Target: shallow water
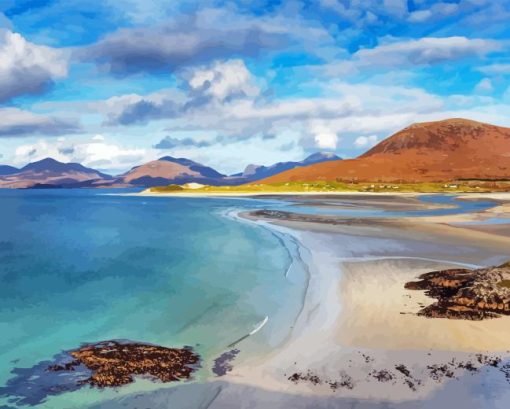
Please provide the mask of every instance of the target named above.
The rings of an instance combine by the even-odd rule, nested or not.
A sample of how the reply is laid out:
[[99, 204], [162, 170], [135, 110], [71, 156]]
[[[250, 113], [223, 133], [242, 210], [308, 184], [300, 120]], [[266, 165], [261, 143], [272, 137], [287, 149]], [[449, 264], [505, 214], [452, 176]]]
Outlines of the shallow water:
[[[359, 208], [349, 203], [352, 208], [346, 208], [343, 206], [335, 210], [332, 203], [328, 208], [295, 204], [291, 209], [292, 212], [307, 214], [316, 214], [349, 217], [415, 217], [438, 216], [459, 214], [477, 212], [491, 208], [497, 205], [497, 202], [490, 200], [461, 200], [455, 195], [433, 194], [435, 195], [422, 195], [418, 197], [419, 201], [436, 205], [444, 205], [444, 208], [402, 211], [392, 211], [374, 208], [375, 209]], [[370, 201], [366, 204], [370, 207]], [[361, 205], [363, 198], [360, 198]]]
[[[239, 361], [267, 352], [285, 340], [301, 308], [307, 279], [305, 267], [300, 260], [298, 244], [290, 237], [264, 226], [238, 219], [235, 215], [239, 210], [267, 208], [297, 212], [309, 212], [361, 217], [423, 216], [478, 211], [494, 206], [492, 201], [461, 201], [450, 195], [421, 196], [424, 201], [458, 206], [454, 208], [399, 212], [351, 208], [334, 210], [298, 205], [282, 200], [235, 198], [187, 198], [108, 195], [120, 191], [84, 190], [0, 190], [0, 332], [0, 386], [7, 385], [0, 393], [0, 404], [16, 404], [16, 396], [41, 393], [40, 388], [20, 388], [28, 380], [39, 386], [36, 376], [43, 374], [40, 363], [64, 351], [78, 347], [82, 343], [113, 339], [126, 339], [169, 346], [191, 345], [203, 356], [202, 368], [195, 377], [199, 380], [209, 377], [213, 360], [226, 351], [231, 343], [248, 334], [268, 316], [267, 324], [258, 332], [242, 341]], [[85, 388], [53, 396], [29, 396], [28, 405], [44, 408], [82, 407], [136, 391], [160, 388], [164, 386], [143, 380], [133, 385], [115, 390], [101, 391]]]
[[[170, 346], [192, 345], [204, 357], [203, 367], [197, 378], [208, 376], [212, 359], [225, 351], [229, 344], [252, 331], [255, 325], [268, 316], [267, 326], [241, 345], [245, 356], [271, 349], [284, 339], [298, 312], [306, 279], [298, 264], [293, 264], [295, 245], [268, 229], [224, 216], [234, 210], [268, 205], [272, 202], [223, 199], [160, 198], [104, 195], [105, 191], [91, 190], [0, 190], [0, 333], [0, 387], [13, 377], [11, 371], [17, 368], [30, 368], [62, 351], [78, 347], [81, 343], [113, 339], [127, 339]], [[70, 398], [75, 406], [114, 394], [84, 389], [50, 398], [39, 407], [69, 407]], [[3, 390], [5, 403], [16, 392], [15, 388]], [[137, 387], [159, 387], [141, 382]], [[121, 389], [133, 392], [133, 386]]]

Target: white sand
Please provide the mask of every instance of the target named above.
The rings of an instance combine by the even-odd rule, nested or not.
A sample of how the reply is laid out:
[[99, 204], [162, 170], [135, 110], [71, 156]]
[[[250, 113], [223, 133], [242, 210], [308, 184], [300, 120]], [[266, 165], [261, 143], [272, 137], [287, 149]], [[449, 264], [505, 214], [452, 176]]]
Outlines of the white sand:
[[404, 290], [405, 282], [416, 280], [417, 275], [437, 269], [455, 267], [446, 264], [404, 259], [395, 259], [353, 263], [346, 263], [343, 268], [340, 293], [344, 309], [338, 330], [338, 335], [343, 345], [360, 346], [371, 348], [396, 349], [427, 349], [482, 352], [487, 351], [505, 351], [510, 348], [510, 317], [480, 321], [437, 319], [430, 319], [413, 315], [421, 309], [420, 305], [429, 305], [435, 301], [425, 295], [423, 291]]
[[[487, 351], [506, 351], [510, 334], [510, 319], [506, 318], [477, 322], [427, 318], [399, 313], [417, 313], [420, 302], [426, 305], [433, 302], [421, 292], [404, 290], [403, 285], [421, 273], [441, 268], [454, 267], [454, 263], [407, 258], [372, 260], [341, 262], [345, 258], [351, 258], [364, 246], [367, 254], [380, 243], [365, 237], [358, 238], [335, 234], [297, 231], [276, 227], [297, 237], [306, 250], [310, 271], [310, 281], [304, 307], [288, 342], [261, 360], [257, 358], [237, 366], [225, 379], [235, 384], [256, 386], [268, 391], [325, 396], [335, 395], [357, 399], [371, 399], [395, 402], [431, 398], [443, 385], [430, 378], [427, 365], [442, 364], [453, 358], [472, 359], [470, 352]], [[423, 384], [414, 392], [404, 383], [406, 378], [394, 370], [394, 366], [404, 363]], [[295, 372], [305, 373], [309, 370], [324, 380], [323, 385], [314, 385], [308, 382], [293, 383], [286, 379]], [[369, 373], [387, 368], [396, 375], [394, 382], [386, 383], [377, 382]], [[352, 389], [332, 390], [326, 382], [343, 379], [348, 374], [356, 386]], [[387, 243], [385, 250], [389, 253], [396, 250], [394, 243]], [[413, 247], [408, 252], [419, 253], [419, 248]], [[363, 354], [371, 358], [367, 363]], [[457, 375], [462, 376], [463, 369]]]

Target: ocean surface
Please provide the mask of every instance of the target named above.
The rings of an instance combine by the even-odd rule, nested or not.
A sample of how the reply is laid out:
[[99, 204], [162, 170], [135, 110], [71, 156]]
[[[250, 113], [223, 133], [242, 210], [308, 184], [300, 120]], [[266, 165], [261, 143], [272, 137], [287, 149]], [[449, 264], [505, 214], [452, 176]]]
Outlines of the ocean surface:
[[[242, 353], [235, 359], [243, 360], [268, 351], [285, 341], [301, 308], [307, 284], [306, 266], [301, 260], [302, 249], [290, 238], [260, 225], [238, 219], [235, 213], [241, 210], [268, 208], [302, 212], [317, 212], [321, 209], [271, 199], [183, 198], [111, 195], [120, 190], [0, 190], [0, 363], [0, 407], [80, 408], [129, 393], [171, 386], [143, 380], [116, 390], [99, 390], [86, 387], [71, 391], [60, 391], [44, 372], [45, 362], [64, 351], [76, 348], [85, 343], [114, 339], [124, 339], [173, 347], [191, 346], [203, 357], [202, 366], [194, 378], [199, 381], [211, 376], [213, 360], [229, 349], [228, 345], [266, 323], [256, 334], [247, 338], [238, 346]], [[456, 208], [413, 213], [419, 215], [481, 210], [494, 203], [457, 201], [451, 196], [426, 196], [423, 200], [460, 206]], [[342, 209], [340, 213], [359, 217], [407, 215], [414, 212], [385, 212], [378, 210]]]
[[[0, 190], [0, 375], [0, 400], [0, 404], [54, 408], [78, 407], [141, 389], [169, 386], [142, 381], [115, 391], [99, 391], [88, 388], [47, 397], [37, 385], [39, 373], [34, 366], [63, 351], [79, 347], [81, 343], [115, 339], [126, 339], [172, 347], [191, 346], [204, 357], [197, 379], [211, 375], [210, 367], [214, 358], [226, 351], [229, 344], [250, 332], [268, 316], [267, 324], [254, 336], [242, 342], [240, 359], [268, 350], [284, 340], [301, 307], [307, 276], [299, 265], [296, 245], [266, 228], [238, 220], [231, 213], [235, 210], [271, 205], [271, 200], [161, 198], [107, 195], [104, 190]], [[27, 380], [34, 386], [27, 390]]]

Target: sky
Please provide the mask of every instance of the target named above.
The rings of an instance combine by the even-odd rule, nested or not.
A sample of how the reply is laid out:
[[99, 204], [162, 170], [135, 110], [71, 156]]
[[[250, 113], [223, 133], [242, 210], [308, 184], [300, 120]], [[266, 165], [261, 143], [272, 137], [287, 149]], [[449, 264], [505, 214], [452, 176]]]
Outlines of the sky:
[[385, 138], [412, 123], [461, 117], [510, 127], [510, 0], [355, 0], [275, 1], [253, 0], [226, 1], [94, 0], [0, 0], [0, 163], [19, 166], [50, 156], [64, 162], [77, 162], [116, 175], [132, 167], [166, 155], [189, 158], [228, 174], [240, 172], [250, 163], [268, 165], [278, 161], [299, 160], [316, 151], [334, 152], [344, 158], [354, 158]]

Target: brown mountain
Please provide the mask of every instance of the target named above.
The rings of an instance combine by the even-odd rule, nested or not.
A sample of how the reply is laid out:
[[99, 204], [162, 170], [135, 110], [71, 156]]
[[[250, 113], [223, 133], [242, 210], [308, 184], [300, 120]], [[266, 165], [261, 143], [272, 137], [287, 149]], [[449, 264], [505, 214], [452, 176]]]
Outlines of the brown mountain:
[[449, 181], [463, 179], [510, 179], [510, 128], [501, 127], [464, 119], [449, 119], [441, 121], [414, 124], [389, 137], [356, 159], [320, 163], [287, 171], [263, 180], [262, 183], [273, 183], [291, 181], [334, 180], [345, 181], [404, 182]]
[[185, 158], [174, 158], [169, 155], [133, 168], [119, 177], [115, 182], [127, 185], [138, 186], [158, 186], [170, 184], [182, 184], [192, 182], [214, 185], [222, 184], [225, 176], [211, 168]]
[[185, 158], [175, 158], [170, 156], [166, 156], [161, 158], [133, 168], [124, 174], [116, 178], [114, 183], [120, 186], [159, 186], [171, 184], [181, 184], [193, 182], [211, 185], [238, 185], [262, 179], [279, 173], [286, 170], [314, 163], [339, 159], [336, 155], [329, 153], [322, 153], [318, 152], [299, 162], [280, 162], [270, 166], [265, 166], [249, 165], [244, 172], [228, 176], [224, 175], [209, 167]]

